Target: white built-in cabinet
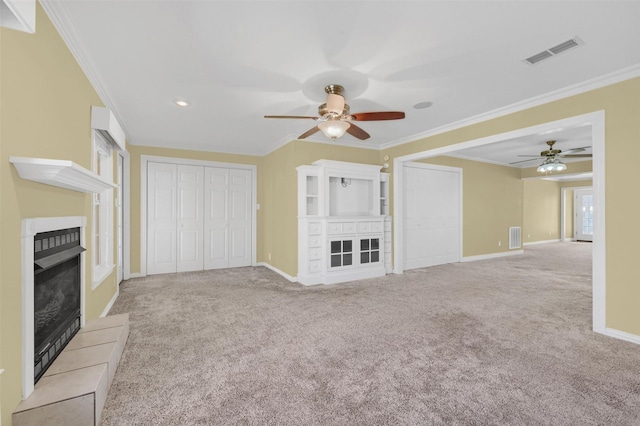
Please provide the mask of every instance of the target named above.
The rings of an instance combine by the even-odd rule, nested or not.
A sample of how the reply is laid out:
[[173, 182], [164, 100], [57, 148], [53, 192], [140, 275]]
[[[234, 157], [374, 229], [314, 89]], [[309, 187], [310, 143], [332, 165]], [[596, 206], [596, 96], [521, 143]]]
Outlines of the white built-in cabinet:
[[298, 281], [305, 285], [328, 284], [381, 276], [391, 271], [391, 219], [388, 214], [389, 175], [380, 172], [381, 166], [325, 160], [319, 160], [311, 164], [298, 167]]
[[252, 259], [252, 170], [156, 162], [147, 163], [147, 274], [156, 274], [242, 266], [250, 266]]

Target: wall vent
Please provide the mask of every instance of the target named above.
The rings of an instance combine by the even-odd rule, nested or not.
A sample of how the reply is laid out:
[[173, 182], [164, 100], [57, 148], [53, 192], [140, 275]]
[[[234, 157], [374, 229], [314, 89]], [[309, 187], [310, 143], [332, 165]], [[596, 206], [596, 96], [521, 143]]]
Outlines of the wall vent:
[[542, 61], [579, 46], [584, 45], [583, 41], [577, 37], [568, 40], [536, 54], [524, 59], [524, 63], [525, 62], [531, 65], [537, 64]]
[[516, 249], [521, 247], [521, 227], [510, 227], [509, 230], [509, 249]]

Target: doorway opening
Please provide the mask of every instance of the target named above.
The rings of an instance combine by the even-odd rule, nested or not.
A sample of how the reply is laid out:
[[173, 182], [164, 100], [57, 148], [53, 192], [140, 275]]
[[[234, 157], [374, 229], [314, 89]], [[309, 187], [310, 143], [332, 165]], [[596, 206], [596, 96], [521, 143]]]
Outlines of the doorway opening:
[[404, 187], [403, 176], [406, 163], [447, 154], [463, 149], [477, 147], [516, 138], [548, 132], [552, 132], [556, 129], [590, 125], [593, 156], [593, 208], [596, 213], [593, 218], [593, 263], [592, 267], [593, 285], [592, 289], [593, 303], [592, 309], [593, 331], [606, 334], [605, 296], [606, 292], [605, 233], [605, 153], [604, 145], [605, 137], [604, 130], [605, 126], [604, 111], [595, 112], [503, 133], [399, 157], [394, 160], [394, 273], [402, 274], [405, 268], [404, 261]]

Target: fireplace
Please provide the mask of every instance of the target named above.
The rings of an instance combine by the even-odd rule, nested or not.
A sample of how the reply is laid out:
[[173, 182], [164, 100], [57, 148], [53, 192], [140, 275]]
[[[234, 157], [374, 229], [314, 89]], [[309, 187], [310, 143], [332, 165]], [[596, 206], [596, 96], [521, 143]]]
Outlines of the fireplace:
[[34, 383], [38, 381], [65, 346], [80, 328], [80, 279], [81, 253], [85, 250], [80, 244], [80, 227], [39, 233], [34, 236]]
[[27, 398], [33, 390], [34, 385], [84, 323], [84, 238], [86, 218], [79, 216], [23, 219], [22, 240], [22, 287], [23, 399]]

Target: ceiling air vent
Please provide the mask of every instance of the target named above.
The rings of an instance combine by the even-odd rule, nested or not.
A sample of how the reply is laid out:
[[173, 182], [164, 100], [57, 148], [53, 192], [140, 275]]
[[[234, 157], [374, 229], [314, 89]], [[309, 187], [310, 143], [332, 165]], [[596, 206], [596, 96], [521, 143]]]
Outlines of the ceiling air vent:
[[584, 44], [584, 42], [577, 37], [568, 40], [550, 48], [525, 59], [524, 62], [533, 65], [547, 59], [557, 55], [561, 53]]

